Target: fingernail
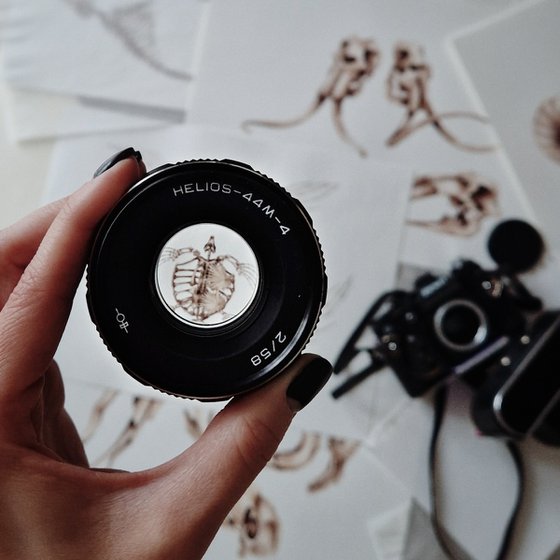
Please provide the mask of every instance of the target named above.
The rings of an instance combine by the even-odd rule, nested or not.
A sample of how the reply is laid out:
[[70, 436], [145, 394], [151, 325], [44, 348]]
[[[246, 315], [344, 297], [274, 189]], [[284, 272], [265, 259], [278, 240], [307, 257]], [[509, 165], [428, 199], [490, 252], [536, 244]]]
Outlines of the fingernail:
[[325, 359], [321, 357], [317, 357], [307, 364], [302, 370], [291, 382], [287, 389], [286, 394], [289, 406], [294, 413], [299, 411], [305, 407], [319, 392], [327, 382], [331, 375], [333, 370], [332, 365]]
[[142, 157], [140, 152], [131, 147], [129, 147], [115, 154], [103, 162], [94, 173], [93, 178], [97, 177], [112, 167], [119, 162], [129, 158], [134, 157], [138, 162], [142, 162]]

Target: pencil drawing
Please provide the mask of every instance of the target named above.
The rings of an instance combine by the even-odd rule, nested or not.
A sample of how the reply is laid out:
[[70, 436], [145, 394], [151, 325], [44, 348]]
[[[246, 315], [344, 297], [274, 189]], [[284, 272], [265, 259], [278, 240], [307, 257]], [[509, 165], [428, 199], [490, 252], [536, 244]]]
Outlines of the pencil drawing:
[[219, 313], [225, 313], [225, 308], [236, 290], [236, 274], [244, 276], [253, 287], [256, 283], [255, 271], [251, 265], [241, 262], [233, 256], [228, 254], [215, 256], [217, 248], [214, 236], [210, 237], [201, 251], [191, 247], [185, 247], [177, 249], [165, 246], [159, 262], [173, 261], [175, 263], [172, 280], [173, 293], [177, 308], [182, 309], [197, 322], [202, 323], [210, 317]]
[[430, 197], [442, 197], [447, 203], [452, 212], [433, 219], [408, 219], [406, 224], [421, 227], [446, 234], [465, 237], [477, 234], [485, 217], [499, 216], [498, 199], [498, 189], [496, 185], [474, 172], [464, 172], [455, 174], [432, 176], [422, 176], [415, 179], [411, 194], [411, 202]]
[[536, 141], [540, 149], [551, 159], [560, 163], [560, 95], [548, 98], [540, 103], [534, 115], [533, 122], [533, 130]]
[[280, 530], [280, 519], [273, 506], [253, 485], [243, 496], [231, 510], [223, 525], [237, 531], [239, 540], [238, 558], [243, 558], [249, 555], [258, 556], [268, 556], [276, 552], [279, 544]]
[[328, 486], [339, 482], [343, 474], [345, 466], [358, 449], [360, 445], [358, 441], [349, 439], [333, 437], [328, 437], [327, 441], [327, 445], [329, 453], [329, 459], [325, 469], [319, 476], [308, 485], [308, 491], [313, 492], [323, 490]]
[[310, 463], [315, 457], [319, 450], [322, 438], [320, 434], [308, 432], [302, 432], [299, 441], [293, 448], [286, 450], [280, 450], [275, 453], [268, 465], [270, 467], [279, 470], [293, 470], [302, 468]]
[[119, 456], [134, 443], [144, 425], [155, 416], [162, 403], [160, 400], [141, 397], [133, 397], [132, 413], [130, 418], [116, 440], [92, 463], [97, 466], [101, 466], [112, 467]]
[[61, 0], [73, 8], [81, 18], [96, 18], [108, 32], [115, 36], [128, 51], [132, 55], [154, 70], [170, 78], [183, 81], [190, 80], [191, 75], [183, 70], [171, 68], [155, 54], [157, 47], [154, 31], [154, 0], [130, 0], [111, 10], [103, 10], [98, 8], [93, 0]]
[[496, 148], [489, 146], [468, 144], [461, 141], [444, 125], [444, 120], [461, 118], [474, 120], [484, 123], [488, 122], [485, 117], [472, 112], [460, 111], [445, 112], [437, 113], [431, 102], [428, 85], [433, 73], [431, 67], [426, 60], [424, 50], [421, 46], [405, 42], [398, 42], [394, 49], [392, 66], [386, 82], [386, 95], [390, 101], [400, 105], [405, 109], [405, 115], [401, 123], [386, 141], [387, 146], [395, 146], [413, 133], [426, 126], [432, 126], [447, 141], [457, 147], [468, 151], [479, 152], [489, 151]]
[[340, 138], [354, 148], [362, 156], [367, 155], [366, 151], [350, 136], [343, 121], [342, 112], [343, 103], [350, 97], [358, 95], [361, 91], [366, 80], [371, 77], [379, 61], [380, 53], [375, 40], [368, 38], [364, 39], [356, 36], [352, 36], [342, 40], [335, 54], [334, 59], [325, 81], [317, 93], [310, 107], [302, 114], [293, 118], [285, 120], [245, 120], [241, 126], [247, 131], [256, 126], [275, 128], [282, 128], [296, 126], [306, 121], [317, 112], [322, 105], [329, 100], [332, 102], [332, 117], [335, 128]]

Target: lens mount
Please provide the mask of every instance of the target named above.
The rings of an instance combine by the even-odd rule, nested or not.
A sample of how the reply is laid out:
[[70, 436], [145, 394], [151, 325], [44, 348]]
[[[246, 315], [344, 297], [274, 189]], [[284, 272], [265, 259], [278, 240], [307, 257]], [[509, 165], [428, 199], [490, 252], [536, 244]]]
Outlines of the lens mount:
[[454, 351], [463, 352], [474, 350], [486, 340], [488, 335], [488, 322], [485, 314], [481, 308], [472, 301], [465, 299], [453, 299], [440, 306], [435, 312], [433, 320], [435, 333], [439, 340], [447, 347]]
[[128, 373], [141, 382], [171, 394], [203, 400], [222, 400], [260, 386], [274, 377], [296, 358], [312, 335], [326, 298], [327, 283], [322, 252], [310, 217], [301, 204], [275, 182], [244, 164], [228, 160], [201, 160], [166, 165], [151, 172], [128, 191], [102, 223], [92, 249], [87, 272], [87, 297], [90, 314], [104, 343]]

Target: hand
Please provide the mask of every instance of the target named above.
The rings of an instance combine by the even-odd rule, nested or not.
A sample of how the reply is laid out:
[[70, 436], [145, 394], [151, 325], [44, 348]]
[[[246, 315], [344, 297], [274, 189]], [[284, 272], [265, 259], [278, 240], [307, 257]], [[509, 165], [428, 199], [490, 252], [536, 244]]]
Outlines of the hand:
[[78, 433], [64, 409], [64, 392], [60, 373], [53, 357], [67, 321], [75, 291], [81, 277], [95, 227], [126, 190], [146, 172], [140, 160], [117, 158], [96, 178], [69, 197], [44, 207], [0, 234], [0, 558], [5, 559], [156, 559], [192, 559], [201, 558], [226, 515], [272, 456], [296, 412], [313, 398], [330, 376], [330, 365], [324, 359], [310, 355], [302, 357], [284, 374], [258, 391], [233, 399], [211, 424], [202, 437], [178, 457], [153, 469], [132, 473], [90, 469]]

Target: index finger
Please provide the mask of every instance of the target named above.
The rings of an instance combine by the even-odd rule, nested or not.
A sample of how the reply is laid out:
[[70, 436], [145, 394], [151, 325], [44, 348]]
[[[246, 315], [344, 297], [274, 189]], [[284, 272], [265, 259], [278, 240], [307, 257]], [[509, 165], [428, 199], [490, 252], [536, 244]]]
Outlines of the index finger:
[[0, 314], [0, 398], [15, 397], [39, 380], [50, 363], [58, 345], [68, 317], [75, 291], [82, 275], [91, 241], [97, 225], [129, 187], [143, 175], [143, 166], [132, 158], [121, 162], [94, 179], [66, 199], [39, 246], [36, 253], [22, 275]]
[[60, 199], [39, 209], [12, 225], [0, 231], [0, 269], [2, 273], [0, 277], [0, 312], [14, 288], [17, 284], [23, 272], [35, 254], [40, 243], [64, 203], [64, 199]]

